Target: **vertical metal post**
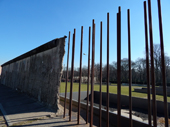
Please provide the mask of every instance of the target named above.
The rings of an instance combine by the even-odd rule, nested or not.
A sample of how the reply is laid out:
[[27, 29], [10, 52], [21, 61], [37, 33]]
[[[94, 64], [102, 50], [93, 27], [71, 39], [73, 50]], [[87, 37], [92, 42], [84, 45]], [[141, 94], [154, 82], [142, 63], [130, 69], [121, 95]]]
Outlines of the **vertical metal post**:
[[63, 118], [65, 118], [66, 110], [66, 103], [67, 91], [67, 87], [68, 73], [69, 60], [69, 56], [70, 42], [70, 30], [69, 33], [68, 44], [68, 48], [67, 61], [67, 66], [66, 79], [65, 91], [65, 95], [64, 108], [64, 113]]
[[148, 35], [147, 20], [147, 14], [146, 1], [144, 1], [144, 16], [145, 30], [145, 38], [146, 52], [146, 62], [147, 76], [147, 88], [148, 102], [148, 118], [149, 126], [151, 127], [151, 111], [150, 96], [150, 79], [149, 64], [149, 58], [148, 43]]
[[167, 98], [167, 91], [166, 80], [166, 76], [165, 72], [166, 68], [165, 64], [164, 49], [163, 33], [162, 22], [162, 17], [161, 8], [161, 4], [160, 0], [157, 0], [158, 4], [158, 12], [159, 22], [160, 38], [161, 55], [162, 73], [163, 89], [164, 97], [164, 109], [165, 123], [165, 127], [166, 127], [170, 126], [168, 124], [168, 115], [169, 117], [168, 113], [168, 109]]
[[89, 114], [88, 116], [89, 112], [89, 89], [90, 75], [90, 47], [91, 33], [91, 27], [89, 27], [89, 42], [88, 55], [88, 78], [87, 91], [87, 102], [86, 115], [86, 125], [88, 122], [88, 118]]
[[102, 113], [101, 109], [102, 101], [102, 21], [100, 24], [100, 98], [99, 111], [99, 127], [103, 126], [102, 125], [102, 121], [101, 123], [102, 119], [101, 121]]
[[131, 41], [130, 34], [131, 36], [130, 31], [130, 11], [128, 8], [127, 12], [128, 16], [127, 18], [128, 22], [128, 54], [129, 60], [128, 58], [129, 62], [129, 119], [130, 117], [129, 121], [130, 119], [130, 125], [129, 123], [130, 127], [133, 127], [132, 118], [132, 103], [131, 88], [132, 81], [131, 66]]
[[72, 105], [72, 98], [73, 86], [73, 82], [74, 68], [74, 61], [75, 47], [75, 37], [76, 29], [74, 29], [73, 40], [72, 53], [72, 60], [71, 73], [71, 78], [70, 91], [70, 99], [69, 112], [69, 121], [71, 121], [71, 117]]
[[156, 102], [156, 98], [155, 94], [156, 96], [155, 85], [155, 80], [154, 65], [154, 60], [153, 53], [154, 51], [153, 46], [153, 42], [152, 27], [152, 21], [151, 6], [151, 2], [152, 1], [148, 0], [148, 5], [149, 19], [149, 26], [150, 40], [150, 49], [151, 55], [150, 53], [151, 57], [151, 74], [152, 88], [152, 101], [153, 107], [152, 105], [153, 109], [153, 119], [154, 127], [157, 127], [157, 109]]
[[117, 13], [117, 86], [118, 84], [117, 89], [117, 106], [118, 114], [117, 123], [118, 127], [122, 126], [121, 125], [121, 9], [119, 6], [119, 13]]
[[[71, 86], [72, 78], [71, 79], [72, 75], [70, 78], [70, 90], [69, 103], [69, 118], [71, 114], [70, 108], [71, 110], [72, 106], [71, 108], [71, 103], [72, 103], [70, 99], [71, 99], [71, 90], [72, 92], [71, 88], [72, 90]], [[74, 36], [74, 32], [73, 35], [72, 40], [73, 38], [72, 43], [72, 56], [73, 58], [73, 48]], [[71, 76], [72, 74], [72, 64], [71, 66]], [[71, 59], [71, 65], [72, 63], [72, 58]]]
[[95, 57], [94, 59], [95, 55], [95, 27], [94, 18], [93, 20], [93, 24], [92, 39], [92, 62], [91, 66], [92, 64], [91, 75], [91, 116], [90, 127], [94, 126], [93, 125], [93, 108], [94, 94], [94, 61]]
[[107, 127], [109, 127], [109, 13], [107, 13]]
[[79, 87], [78, 100], [78, 115], [77, 113], [78, 117], [77, 115], [78, 119], [77, 124], [80, 124], [80, 105], [81, 91], [81, 84], [82, 70], [82, 54], [83, 40], [83, 25], [81, 28], [81, 41], [80, 54], [80, 67], [79, 80]]

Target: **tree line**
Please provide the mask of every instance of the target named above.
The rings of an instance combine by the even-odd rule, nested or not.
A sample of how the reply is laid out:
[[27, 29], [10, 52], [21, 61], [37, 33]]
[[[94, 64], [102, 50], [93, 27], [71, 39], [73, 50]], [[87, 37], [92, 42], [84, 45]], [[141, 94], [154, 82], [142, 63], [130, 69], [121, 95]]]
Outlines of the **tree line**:
[[[131, 61], [132, 80], [132, 83], [142, 84], [146, 84], [147, 82], [147, 75], [146, 62], [146, 58], [139, 58], [135, 61]], [[162, 75], [161, 54], [161, 50], [159, 45], [158, 44], [154, 44], [154, 63], [155, 79], [156, 85], [162, 85]], [[129, 81], [129, 67], [128, 58], [125, 58], [121, 59], [121, 82], [124, 83], [128, 83]], [[114, 61], [110, 64], [109, 65], [109, 82], [116, 83], [117, 81], [117, 63], [118, 62]], [[165, 52], [165, 57], [166, 75], [166, 79], [168, 84], [170, 85], [170, 58]], [[100, 63], [96, 63], [94, 66], [94, 74], [98, 81], [100, 80]], [[105, 82], [107, 81], [107, 65], [104, 65], [102, 68], [102, 81]], [[88, 68], [87, 66], [83, 66], [82, 69], [82, 76], [88, 76]], [[79, 76], [79, 68], [76, 68], [74, 71], [74, 76]], [[68, 74], [69, 80], [71, 76], [71, 69], [69, 69]], [[151, 78], [151, 63], [149, 59], [150, 76]], [[63, 75], [66, 75], [66, 69], [64, 69], [63, 74]], [[67, 76], [63, 76], [65, 77]]]

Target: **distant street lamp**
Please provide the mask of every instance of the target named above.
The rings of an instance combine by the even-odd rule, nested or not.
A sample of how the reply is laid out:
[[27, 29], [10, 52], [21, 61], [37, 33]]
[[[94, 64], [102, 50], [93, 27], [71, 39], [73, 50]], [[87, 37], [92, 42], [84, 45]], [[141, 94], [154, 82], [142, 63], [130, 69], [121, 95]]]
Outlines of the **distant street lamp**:
[[[91, 79], [91, 66], [90, 67], [90, 81]], [[83, 55], [88, 55], [84, 53], [83, 53]], [[89, 63], [91, 64], [91, 62]], [[91, 59], [90, 58], [90, 60], [91, 60]]]
[[[84, 53], [83, 53], [83, 55], [88, 55]], [[90, 58], [90, 60], [91, 60], [91, 59]]]

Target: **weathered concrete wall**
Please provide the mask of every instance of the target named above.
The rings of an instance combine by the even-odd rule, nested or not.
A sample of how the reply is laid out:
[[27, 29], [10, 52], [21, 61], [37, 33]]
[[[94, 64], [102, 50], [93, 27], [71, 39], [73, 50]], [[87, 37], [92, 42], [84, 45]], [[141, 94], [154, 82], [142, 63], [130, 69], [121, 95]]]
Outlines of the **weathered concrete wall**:
[[59, 90], [62, 72], [62, 65], [63, 59], [65, 52], [65, 37], [62, 38], [53, 40], [35, 49], [16, 58], [2, 65], [1, 85], [2, 84], [17, 89], [30, 95], [36, 98], [40, 101], [42, 101], [52, 106], [56, 107], [59, 101]]

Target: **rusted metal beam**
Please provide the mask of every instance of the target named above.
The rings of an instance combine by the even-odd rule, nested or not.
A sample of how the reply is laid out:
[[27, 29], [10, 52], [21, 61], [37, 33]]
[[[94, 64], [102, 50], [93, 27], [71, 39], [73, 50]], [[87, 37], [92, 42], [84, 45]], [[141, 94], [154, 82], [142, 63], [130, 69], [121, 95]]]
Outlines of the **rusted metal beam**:
[[90, 76], [90, 47], [91, 33], [91, 27], [89, 27], [89, 42], [88, 55], [88, 78], [87, 91], [87, 102], [86, 115], [86, 124], [88, 123], [89, 109], [89, 105], [88, 107], [89, 103], [89, 90]]
[[107, 100], [106, 98], [107, 102], [107, 125], [105, 126], [109, 127], [109, 13], [107, 13]]
[[129, 118], [130, 122], [129, 120], [129, 126], [132, 127], [133, 127], [132, 118], [132, 97], [131, 92], [132, 88], [131, 90], [132, 79], [131, 66], [131, 41], [130, 34], [131, 36], [130, 31], [130, 11], [128, 8], [127, 13], [128, 17], [127, 15], [128, 25], [128, 54], [129, 60], [128, 58], [129, 63], [128, 61], [129, 65]]
[[153, 39], [152, 24], [152, 19], [151, 6], [151, 2], [152, 1], [148, 0], [148, 6], [149, 20], [149, 28], [150, 42], [150, 51], [151, 55], [150, 53], [151, 57], [151, 76], [152, 90], [152, 101], [153, 107], [152, 105], [153, 109], [153, 119], [154, 127], [157, 127], [157, 112], [156, 97], [155, 83], [155, 79], [154, 66], [154, 62], [153, 51], [154, 53], [153, 44]]
[[80, 108], [81, 104], [80, 106], [81, 91], [81, 84], [82, 70], [82, 54], [83, 40], [83, 25], [81, 28], [81, 41], [80, 54], [80, 67], [79, 80], [79, 87], [78, 100], [78, 112], [77, 116], [78, 114], [77, 118], [78, 116], [77, 123], [78, 124], [80, 124], [80, 110], [81, 106]]
[[102, 21], [100, 24], [100, 98], [99, 111], [99, 127], [102, 127], [102, 119], [101, 121], [102, 115], [101, 107], [102, 103]]
[[93, 108], [94, 94], [94, 66], [95, 52], [95, 27], [94, 18], [93, 20], [93, 24], [92, 39], [92, 62], [91, 67], [92, 65], [91, 74], [91, 116], [90, 127], [94, 126], [93, 125]]
[[69, 112], [69, 121], [71, 121], [71, 117], [72, 105], [72, 99], [73, 87], [73, 83], [74, 69], [74, 61], [75, 47], [75, 37], [76, 29], [74, 29], [73, 39], [72, 52], [72, 60], [71, 73], [71, 78], [70, 91], [70, 99]]
[[67, 66], [66, 79], [65, 91], [65, 95], [64, 106], [64, 113], [63, 118], [65, 118], [66, 110], [66, 103], [67, 91], [67, 87], [68, 73], [69, 60], [69, 56], [70, 42], [70, 30], [69, 33], [68, 43], [68, 47], [67, 60]]
[[150, 73], [149, 69], [150, 71], [149, 66], [149, 58], [148, 43], [148, 34], [147, 19], [147, 12], [146, 1], [144, 1], [144, 16], [145, 30], [145, 40], [146, 54], [146, 62], [147, 76], [147, 89], [148, 103], [148, 119], [149, 127], [151, 127], [151, 109], [150, 94]]
[[117, 107], [118, 113], [117, 122], [117, 126], [120, 127], [121, 125], [121, 7], [119, 7], [119, 12], [117, 14]]

